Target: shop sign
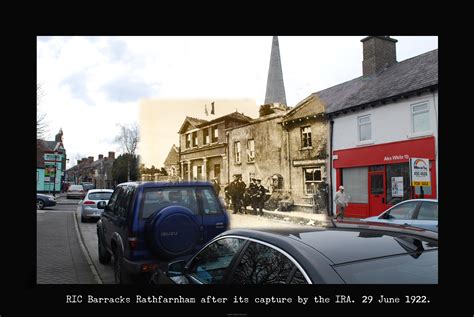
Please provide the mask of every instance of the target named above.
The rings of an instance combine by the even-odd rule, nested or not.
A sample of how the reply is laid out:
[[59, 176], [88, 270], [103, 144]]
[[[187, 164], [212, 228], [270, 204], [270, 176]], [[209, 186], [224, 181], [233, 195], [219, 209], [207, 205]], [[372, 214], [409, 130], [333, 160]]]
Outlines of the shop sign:
[[419, 158], [410, 158], [411, 181], [411, 185], [414, 186], [430, 186], [429, 159]]

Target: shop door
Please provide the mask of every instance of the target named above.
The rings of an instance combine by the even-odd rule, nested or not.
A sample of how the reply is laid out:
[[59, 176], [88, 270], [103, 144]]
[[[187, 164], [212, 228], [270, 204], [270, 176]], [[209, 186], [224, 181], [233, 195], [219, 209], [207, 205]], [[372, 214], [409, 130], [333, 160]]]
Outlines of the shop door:
[[386, 209], [386, 201], [384, 188], [385, 188], [385, 172], [369, 172], [369, 216], [374, 216], [378, 215]]

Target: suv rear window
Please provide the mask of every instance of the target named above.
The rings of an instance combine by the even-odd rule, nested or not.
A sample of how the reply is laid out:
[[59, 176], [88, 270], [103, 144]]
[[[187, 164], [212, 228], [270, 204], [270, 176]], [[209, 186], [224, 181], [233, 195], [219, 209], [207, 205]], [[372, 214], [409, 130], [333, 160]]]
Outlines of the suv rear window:
[[204, 213], [205, 214], [211, 214], [222, 213], [222, 212], [219, 202], [212, 189], [208, 188], [184, 187], [166, 187], [164, 188], [146, 188], [144, 191], [144, 197], [142, 203], [140, 215], [142, 219], [147, 218], [154, 212], [159, 209], [162, 209], [171, 205], [177, 205], [185, 207], [191, 210], [196, 215]]

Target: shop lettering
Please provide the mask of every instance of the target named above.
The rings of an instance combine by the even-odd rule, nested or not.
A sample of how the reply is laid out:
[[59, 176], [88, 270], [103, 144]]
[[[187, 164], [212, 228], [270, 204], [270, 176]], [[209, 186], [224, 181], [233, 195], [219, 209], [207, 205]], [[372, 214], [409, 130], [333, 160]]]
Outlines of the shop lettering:
[[403, 155], [398, 155], [386, 156], [384, 157], [384, 161], [388, 161], [399, 160], [409, 159], [409, 155], [405, 155], [407, 154]]

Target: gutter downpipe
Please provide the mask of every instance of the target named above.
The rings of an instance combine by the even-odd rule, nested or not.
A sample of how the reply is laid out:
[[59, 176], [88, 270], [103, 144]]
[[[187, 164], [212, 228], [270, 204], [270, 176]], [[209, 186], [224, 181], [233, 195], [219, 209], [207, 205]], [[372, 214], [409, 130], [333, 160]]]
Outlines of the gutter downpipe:
[[333, 176], [332, 178], [333, 172], [333, 150], [332, 152], [333, 144], [333, 128], [334, 122], [331, 117], [330, 120], [330, 140], [329, 145], [330, 171], [329, 175], [330, 181], [329, 191], [330, 207], [330, 214], [327, 216], [333, 216], [333, 194], [332, 196], [333, 190]]

